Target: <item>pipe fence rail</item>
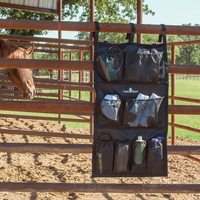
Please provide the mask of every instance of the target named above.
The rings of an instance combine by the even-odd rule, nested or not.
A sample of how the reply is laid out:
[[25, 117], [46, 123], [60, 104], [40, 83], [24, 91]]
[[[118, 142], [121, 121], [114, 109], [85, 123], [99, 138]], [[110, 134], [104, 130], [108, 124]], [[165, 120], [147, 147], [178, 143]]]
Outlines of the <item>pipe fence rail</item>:
[[[90, 123], [90, 131], [92, 130], [94, 107], [94, 88], [93, 63], [92, 58], [94, 41], [85, 41], [45, 38], [38, 38], [23, 36], [12, 36], [0, 35], [0, 38], [14, 40], [57, 43], [58, 44], [34, 44], [39, 47], [60, 49], [56, 50], [36, 49], [37, 52], [43, 51], [47, 53], [57, 53], [60, 59], [65, 51], [61, 52], [61, 48], [75, 50], [73, 51], [68, 51], [69, 56], [69, 60], [35, 60], [15, 59], [16, 60], [0, 58], [1, 68], [27, 68], [27, 66], [32, 69], [67, 70], [69, 74], [68, 82], [63, 80], [63, 74], [59, 73], [59, 81], [53, 80], [35, 78], [36, 88], [49, 89], [61, 91], [65, 90], [69, 91], [69, 95], [59, 93], [57, 94], [38, 92], [38, 95], [49, 97], [51, 99], [37, 98], [33, 101], [21, 101], [21, 97], [13, 96], [8, 96], [9, 93], [19, 95], [20, 91], [5, 90], [1, 89], [0, 93], [5, 94], [0, 96], [0, 110], [13, 111], [57, 114], [60, 116], [64, 114], [77, 116], [81, 119], [62, 118], [63, 121], [68, 121]], [[0, 184], [0, 191], [43, 192], [97, 192], [103, 193], [107, 192], [122, 193], [199, 193], [200, 189], [200, 184], [104, 184], [68, 183], [63, 184], [57, 183], [15, 183], [5, 182]], [[167, 45], [172, 47], [172, 62], [169, 66], [169, 72], [171, 75], [171, 88], [172, 90], [170, 98], [172, 103], [169, 106], [169, 114], [171, 114], [171, 121], [169, 124], [172, 128], [172, 146], [168, 146], [168, 155], [180, 155], [199, 162], [198, 158], [193, 157], [193, 155], [200, 155], [200, 146], [174, 146], [175, 142], [175, 127], [200, 133], [199, 129], [175, 123], [175, 115], [200, 115], [200, 106], [193, 106], [175, 105], [175, 100], [178, 100], [199, 103], [200, 99], [195, 99], [175, 96], [175, 74], [200, 75], [200, 65], [179, 65], [175, 64], [175, 45], [188, 45], [200, 43], [199, 39], [198, 41], [193, 41], [170, 43]], [[95, 32], [95, 24], [92, 22], [74, 22], [18, 20], [4, 20], [0, 19], [0, 28], [13, 29], [55, 30], [60, 31], [76, 31]], [[0, 152], [33, 153], [92, 153], [92, 145], [80, 144], [54, 144], [0, 143]], [[0, 133], [5, 134], [30, 135], [53, 137], [57, 137], [83, 139], [93, 139], [92, 135], [43, 132], [14, 130], [0, 129]], [[176, 35], [199, 35], [200, 31], [200, 27], [172, 26], [166, 25], [167, 34]], [[100, 23], [100, 32], [127, 33], [131, 33], [131, 26], [128, 24]], [[136, 34], [162, 34], [162, 29], [160, 25], [151, 25], [135, 24]], [[34, 117], [21, 115], [1, 114], [0, 117], [6, 117], [15, 118], [16, 116], [27, 119], [54, 120], [61, 121], [60, 117], [56, 118], [46, 117]], [[14, 87], [5, 76], [0, 76], [2, 86]], [[81, 94], [82, 91], [90, 92], [90, 102], [83, 100]], [[84, 61], [83, 56], [83, 51], [90, 51], [90, 61]], [[74, 82], [72, 77], [73, 71], [78, 71], [78, 82]], [[89, 81], [83, 82], [83, 72], [89, 72]], [[74, 61], [72, 54], [79, 51], [79, 61]], [[79, 91], [79, 97], [75, 99], [72, 95], [72, 91]], [[33, 44], [18, 42], [14, 44], [28, 46]], [[68, 46], [64, 44], [83, 45], [85, 46]], [[15, 101], [3, 100], [8, 98], [16, 100]], [[63, 99], [68, 97], [69, 100]]]

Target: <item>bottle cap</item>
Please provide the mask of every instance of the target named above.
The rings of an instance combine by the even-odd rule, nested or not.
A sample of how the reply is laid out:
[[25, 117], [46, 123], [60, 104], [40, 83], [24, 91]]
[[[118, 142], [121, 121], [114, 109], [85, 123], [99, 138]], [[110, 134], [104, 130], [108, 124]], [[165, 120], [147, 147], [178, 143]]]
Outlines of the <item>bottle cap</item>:
[[138, 140], [142, 140], [142, 136], [138, 136]]
[[135, 141], [138, 142], [144, 142], [144, 139], [143, 141], [142, 136], [138, 136], [137, 140]]
[[157, 142], [159, 140], [156, 138], [152, 138], [151, 141], [153, 142]]
[[158, 141], [161, 141], [165, 138], [162, 137], [157, 137]]

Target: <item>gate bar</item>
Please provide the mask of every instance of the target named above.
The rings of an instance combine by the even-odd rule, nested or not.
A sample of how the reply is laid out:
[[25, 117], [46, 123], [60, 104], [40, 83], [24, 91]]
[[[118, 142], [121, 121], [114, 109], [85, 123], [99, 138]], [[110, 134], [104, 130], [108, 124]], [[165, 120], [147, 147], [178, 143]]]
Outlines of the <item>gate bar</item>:
[[[27, 112], [25, 111], [34, 112], [47, 112], [51, 111], [60, 112], [82, 112], [89, 113], [94, 112], [94, 103], [83, 101], [85, 102], [79, 101], [74, 101], [66, 100], [62, 102], [60, 101], [58, 105], [56, 102], [51, 102], [21, 101], [2, 101], [4, 100], [0, 101], [0, 110], [15, 111], [22, 111]], [[169, 114], [179, 114], [196, 115], [200, 115], [200, 106], [195, 106], [175, 105], [169, 105]]]
[[[64, 22], [45, 20], [46, 21], [30, 20], [24, 20], [4, 19], [0, 19], [0, 28], [11, 29], [40, 30], [50, 30], [71, 31], [96, 32], [95, 31], [95, 23], [93, 22]], [[166, 28], [167, 34], [174, 35], [199, 35], [200, 31], [200, 27], [192, 26], [178, 26], [166, 25]], [[130, 24], [107, 23], [99, 23], [100, 28], [100, 32], [126, 33], [131, 33], [131, 28]], [[135, 33], [152, 34], [162, 34], [162, 27], [159, 25], [151, 25], [139, 24], [135, 24], [135, 29], [136, 29]]]
[[200, 189], [200, 184], [116, 184], [84, 183], [33, 183], [35, 182], [30, 183], [2, 182], [0, 184], [0, 191], [3, 192], [74, 192], [97, 193], [199, 193]]
[[93, 136], [92, 135], [80, 134], [71, 134], [65, 133], [53, 132], [49, 132], [33, 131], [29, 131], [17, 130], [1, 129], [0, 128], [0, 133], [2, 134], [23, 135], [39, 136], [50, 137], [59, 137], [68, 138], [85, 139], [93, 139]]
[[74, 40], [62, 39], [49, 38], [37, 37], [26, 36], [12, 35], [0, 35], [0, 38], [4, 39], [15, 40], [25, 41], [29, 41], [34, 42], [32, 41], [40, 42], [44, 42], [57, 43], [68, 44], [85, 45], [93, 46], [94, 45], [93, 41]]
[[[90, 144], [53, 144], [35, 143], [0, 143], [0, 152], [4, 152], [27, 153], [92, 153], [92, 145]], [[168, 146], [168, 154], [175, 155], [200, 155], [200, 146]]]
[[[59, 60], [61, 61], [55, 60], [30, 60], [32, 61], [25, 59], [14, 59], [0, 58], [0, 64], [1, 62], [0, 68], [27, 68], [27, 66], [31, 69], [44, 69], [71, 70], [78, 70], [89, 71], [93, 71], [93, 62], [91, 61], [69, 61]], [[169, 64], [169, 73], [184, 74], [200, 74], [200, 65], [181, 65]]]

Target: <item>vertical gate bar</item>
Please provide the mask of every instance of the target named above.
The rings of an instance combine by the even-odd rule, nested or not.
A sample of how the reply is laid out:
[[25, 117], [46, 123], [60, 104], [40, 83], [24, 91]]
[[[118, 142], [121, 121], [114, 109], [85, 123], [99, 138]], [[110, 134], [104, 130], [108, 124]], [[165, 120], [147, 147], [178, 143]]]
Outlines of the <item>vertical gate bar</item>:
[[[143, 18], [143, 1], [141, 0], [137, 0], [137, 24], [142, 24]], [[137, 34], [137, 43], [142, 43], [143, 39], [143, 38], [142, 34]]]
[[[83, 72], [81, 69], [79, 72], [79, 83], [81, 83], [82, 82]], [[79, 53], [79, 61], [83, 61], [83, 53], [81, 50]], [[81, 91], [79, 91], [79, 99], [81, 99]]]
[[[94, 22], [94, 14], [95, 0], [90, 0], [90, 22]], [[90, 118], [90, 135], [93, 135], [94, 125], [94, 118], [92, 115]], [[90, 82], [93, 83], [91, 86], [92, 87], [94, 87], [94, 72], [92, 70], [90, 73]], [[90, 61], [91, 61], [95, 60], [93, 59], [94, 55], [94, 47], [93, 45], [90, 51]], [[94, 92], [90, 92], [90, 102], [94, 102]], [[90, 36], [90, 41], [93, 41], [93, 35], [91, 31]]]
[[[172, 97], [175, 96], [175, 74], [173, 73], [171, 73], [171, 95]], [[172, 45], [171, 60], [171, 64], [175, 64], [175, 45]], [[172, 136], [170, 137], [172, 137], [171, 144], [174, 145], [175, 145], [175, 127], [173, 126], [171, 126], [171, 132]], [[175, 115], [173, 114], [171, 114], [171, 122], [172, 124], [175, 123]], [[175, 105], [175, 100], [171, 99], [171, 105]]]
[[[72, 82], [72, 70], [69, 70], [69, 82]], [[68, 60], [72, 61], [72, 53], [70, 51], [70, 59]], [[71, 101], [71, 90], [69, 90], [69, 98]]]
[[[59, 22], [63, 21], [62, 20], [62, 0], [59, 0]], [[62, 81], [63, 79], [63, 70], [59, 70], [59, 81]], [[58, 60], [63, 60], [63, 57], [62, 50], [60, 47], [59, 52], [59, 56]], [[63, 99], [63, 90], [60, 89], [59, 92], [59, 99]], [[62, 39], [62, 31], [59, 31], [59, 39]], [[58, 116], [60, 118], [62, 117], [60, 113]], [[61, 45], [61, 43], [58, 44]], [[61, 121], [58, 122], [61, 123]]]

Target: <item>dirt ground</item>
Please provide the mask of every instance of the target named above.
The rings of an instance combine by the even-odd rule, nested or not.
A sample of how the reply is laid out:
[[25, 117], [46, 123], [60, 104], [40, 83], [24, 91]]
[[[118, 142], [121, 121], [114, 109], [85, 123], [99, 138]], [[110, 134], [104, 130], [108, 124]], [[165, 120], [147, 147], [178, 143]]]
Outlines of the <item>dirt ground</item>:
[[[124, 184], [128, 183], [143, 184], [200, 184], [200, 163], [193, 161], [181, 156], [168, 156], [168, 177], [144, 178], [91, 178], [91, 154], [46, 154], [28, 153], [24, 154], [14, 153], [0, 153], [0, 182], [40, 182], [63, 183], [119, 183]], [[0, 192], [0, 200], [8, 200], [12, 199], [19, 200], [23, 199], [38, 200], [42, 199], [55, 200], [75, 199], [88, 200], [94, 199], [103, 200], [116, 200], [120, 199], [125, 200], [149, 200], [170, 199], [181, 200], [200, 199], [200, 193], [196, 194], [144, 194], [134, 193], [130, 194], [108, 193], [48, 193], [44, 193]], [[65, 125], [33, 120], [13, 119], [8, 119], [0, 118], [0, 128], [4, 129], [23, 130], [69, 133], [73, 134], [89, 134], [89, 130], [67, 128]], [[89, 140], [58, 138], [31, 136], [0, 134], [0, 142], [17, 143], [44, 143], [81, 144], [86, 144], [90, 143]], [[181, 138], [177, 138], [177, 145], [200, 145], [199, 142]]]

